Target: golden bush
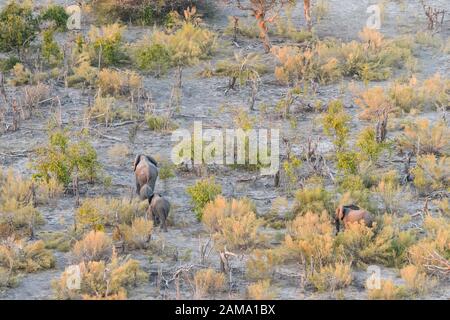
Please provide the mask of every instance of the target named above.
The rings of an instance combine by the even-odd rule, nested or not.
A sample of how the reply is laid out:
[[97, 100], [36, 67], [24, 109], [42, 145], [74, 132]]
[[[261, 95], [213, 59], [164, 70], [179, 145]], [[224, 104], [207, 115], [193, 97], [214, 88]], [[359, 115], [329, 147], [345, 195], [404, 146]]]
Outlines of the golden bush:
[[361, 92], [355, 100], [356, 105], [360, 107], [362, 110], [359, 117], [364, 120], [371, 120], [376, 119], [385, 109], [389, 112], [394, 112], [394, 106], [385, 91], [385, 89], [379, 86], [375, 86], [375, 87], [367, 89], [366, 91]]
[[132, 222], [131, 226], [124, 224], [118, 226], [119, 230], [119, 234], [116, 233], [115, 238], [122, 239], [129, 248], [136, 249], [143, 249], [148, 248], [151, 237], [153, 229], [153, 222], [144, 218], [137, 218]]
[[427, 274], [439, 276], [448, 276], [450, 268], [450, 224], [446, 218], [434, 218], [431, 216], [426, 216], [424, 220], [424, 226], [426, 234], [419, 242], [409, 248], [408, 252], [408, 256], [410, 263], [417, 267], [420, 272], [426, 272]]
[[96, 198], [88, 198], [82, 201], [81, 205], [76, 211], [75, 216], [77, 228], [84, 228], [94, 230], [100, 230], [107, 226], [112, 226], [116, 224], [123, 224], [121, 223], [131, 224], [131, 223], [135, 217], [143, 216], [148, 206], [148, 202], [142, 202], [136, 199], [130, 202], [129, 199], [124, 198], [120, 199], [98, 197]]
[[308, 280], [319, 292], [323, 292], [329, 290], [333, 291], [344, 288], [350, 285], [352, 281], [351, 263], [346, 263], [336, 262], [335, 264], [331, 264], [321, 267], [320, 269], [308, 276]]
[[444, 121], [439, 121], [434, 124], [428, 119], [418, 119], [412, 123], [406, 124], [403, 133], [398, 140], [398, 145], [404, 150], [413, 152], [417, 154], [434, 154], [438, 155], [443, 154], [447, 154], [449, 150], [449, 146], [450, 131], [447, 125]]
[[246, 275], [249, 279], [256, 280], [261, 280], [271, 278], [273, 275], [275, 267], [281, 262], [282, 258], [279, 253], [274, 249], [255, 249], [249, 257], [246, 263]]
[[254, 300], [272, 300], [276, 298], [276, 294], [271, 286], [271, 284], [270, 280], [261, 280], [257, 282], [252, 284], [247, 287], [247, 295], [249, 299]]
[[120, 96], [136, 96], [141, 89], [143, 85], [142, 81], [142, 77], [133, 71], [121, 71], [110, 69], [105, 68], [100, 71], [98, 75], [98, 86], [100, 90], [101, 94], [105, 95]]
[[75, 262], [79, 262], [98, 261], [107, 259], [111, 256], [112, 250], [112, 241], [104, 232], [92, 230], [81, 240], [76, 242], [71, 252], [72, 257]]
[[445, 156], [438, 158], [433, 154], [427, 154], [418, 156], [417, 161], [417, 166], [411, 170], [414, 177], [414, 184], [418, 189], [422, 193], [445, 189], [450, 186], [450, 158]]
[[433, 286], [433, 280], [428, 277], [426, 273], [420, 271], [419, 268], [413, 265], [408, 265], [400, 270], [400, 274], [406, 285], [406, 289], [407, 289], [413, 294], [417, 294], [422, 295], [427, 293], [429, 289]]
[[333, 241], [334, 227], [331, 222], [328, 214], [325, 211], [320, 214], [308, 212], [302, 216], [298, 216], [289, 224], [283, 247], [287, 250], [287, 256], [304, 264], [305, 268], [311, 273], [319, 269], [334, 259], [333, 248]]
[[397, 266], [403, 264], [407, 258], [407, 252], [410, 246], [414, 245], [416, 237], [412, 230], [402, 231], [399, 224], [394, 220], [392, 216], [385, 214], [382, 218], [378, 219], [375, 226], [370, 228], [361, 223], [357, 223], [349, 224], [344, 231], [338, 234], [336, 238], [335, 245], [337, 252], [348, 260], [358, 265], [364, 266], [368, 264], [380, 264], [388, 266]]
[[368, 294], [368, 298], [372, 300], [399, 300], [405, 297], [405, 292], [404, 288], [396, 285], [390, 280], [381, 280], [381, 288], [379, 289], [369, 289], [367, 290]]
[[64, 271], [59, 279], [54, 280], [52, 284], [55, 294], [58, 299], [111, 300], [121, 300], [126, 299], [128, 289], [138, 285], [148, 280], [148, 274], [141, 269], [138, 261], [125, 258], [120, 259], [114, 253], [109, 264], [104, 261], [96, 261], [84, 262], [74, 266], [79, 268], [80, 272], [80, 287], [79, 289], [68, 286], [70, 279], [73, 274], [69, 268]]
[[55, 264], [55, 259], [51, 251], [47, 250], [43, 241], [27, 242], [24, 240], [14, 240], [12, 237], [0, 242], [0, 288], [3, 286], [11, 286], [19, 280], [15, 277], [21, 272], [32, 273], [47, 269], [53, 268]]
[[263, 222], [256, 217], [251, 205], [248, 201], [232, 199], [231, 201], [227, 201], [224, 197], [218, 196], [214, 201], [207, 203], [203, 211], [202, 221], [208, 230], [212, 235], [216, 245], [219, 249], [225, 247], [230, 250], [244, 250], [254, 246], [260, 242], [261, 238], [258, 231]]
[[206, 297], [207, 294], [211, 294], [213, 295], [225, 289], [226, 281], [225, 275], [216, 271], [212, 269], [203, 269], [196, 272], [194, 276], [195, 292], [195, 297], [198, 299]]
[[[35, 186], [32, 180], [24, 178], [16, 173], [12, 169], [8, 169], [6, 173], [0, 167], [0, 238], [5, 238], [11, 235], [15, 232], [18, 232], [22, 235], [29, 235], [37, 225], [44, 223], [41, 213], [36, 209], [34, 205], [36, 201], [36, 189], [39, 191]], [[47, 198], [47, 194], [41, 193], [39, 199]]]

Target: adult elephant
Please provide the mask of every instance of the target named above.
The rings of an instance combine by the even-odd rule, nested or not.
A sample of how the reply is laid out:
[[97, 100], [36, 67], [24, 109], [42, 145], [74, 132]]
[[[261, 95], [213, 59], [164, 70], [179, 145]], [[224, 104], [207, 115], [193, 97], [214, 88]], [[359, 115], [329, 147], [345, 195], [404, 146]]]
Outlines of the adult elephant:
[[346, 226], [351, 223], [363, 221], [367, 227], [372, 227], [374, 220], [371, 214], [367, 211], [357, 206], [352, 204], [353, 205], [343, 205], [339, 206], [336, 210], [335, 219], [337, 233], [340, 229], [340, 222], [342, 221], [345, 227]]
[[157, 163], [155, 159], [149, 156], [144, 155], [140, 154], [136, 158], [134, 162], [134, 169], [136, 184], [136, 191], [142, 201], [143, 200], [149, 199], [154, 195], [156, 181], [158, 176], [158, 172]]

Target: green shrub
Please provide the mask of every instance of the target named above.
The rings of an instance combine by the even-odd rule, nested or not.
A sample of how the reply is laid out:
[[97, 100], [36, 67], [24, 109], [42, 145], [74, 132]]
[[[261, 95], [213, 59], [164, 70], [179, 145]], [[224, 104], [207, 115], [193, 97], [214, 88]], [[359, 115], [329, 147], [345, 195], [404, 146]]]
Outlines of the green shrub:
[[376, 133], [374, 129], [369, 126], [361, 131], [358, 137], [356, 144], [360, 151], [359, 156], [360, 160], [367, 160], [372, 162], [376, 162], [380, 156], [383, 151], [387, 148], [387, 143], [381, 143], [377, 142], [376, 137]]
[[325, 188], [322, 182], [316, 183], [309, 183], [307, 182], [304, 188], [297, 191], [295, 195], [294, 212], [296, 214], [304, 214], [308, 212], [321, 212], [323, 211], [332, 212], [331, 194]]
[[107, 26], [98, 27], [92, 26], [88, 34], [91, 63], [96, 66], [107, 66], [118, 65], [128, 58], [122, 49], [122, 35], [125, 27], [117, 23], [106, 25]]
[[11, 51], [16, 51], [20, 56], [22, 50], [30, 45], [30, 44], [35, 38], [39, 29], [38, 20], [33, 15], [32, 9], [29, 5], [16, 3], [15, 1], [12, 1], [6, 5], [0, 13], [0, 50], [8, 52]]
[[4, 59], [0, 59], [0, 71], [5, 73], [13, 69], [16, 64], [20, 63], [20, 61], [17, 57], [13, 56], [11, 56], [9, 57]]
[[42, 55], [45, 60], [49, 65], [54, 66], [52, 65], [57, 65], [62, 61], [63, 57], [61, 50], [56, 42], [53, 37], [54, 33], [53, 30], [47, 30], [43, 32], [42, 53]]
[[164, 46], [160, 44], [156, 43], [148, 45], [147, 43], [138, 45], [134, 52], [134, 58], [137, 65], [141, 70], [153, 72], [154, 76], [159, 77], [165, 74], [170, 67], [171, 63], [171, 59], [169, 50]]
[[37, 149], [37, 156], [34, 162], [34, 169], [37, 171], [34, 177], [40, 177], [48, 181], [51, 178], [55, 178], [65, 186], [68, 186], [75, 174], [79, 180], [85, 180], [94, 181], [97, 177], [100, 165], [97, 159], [97, 152], [87, 139], [82, 135], [78, 141], [72, 141], [67, 130], [57, 129], [49, 132], [49, 140], [47, 145]]
[[148, 114], [145, 116], [145, 120], [150, 131], [165, 131], [174, 129], [176, 126], [169, 117], [165, 115], [160, 115]]
[[196, 7], [200, 9], [208, 9], [209, 2], [202, 0], [177, 0], [165, 1], [157, 0], [129, 1], [125, 2], [118, 0], [97, 0], [92, 3], [93, 11], [97, 17], [99, 19], [104, 22], [114, 22], [118, 20], [122, 21], [124, 23], [131, 23], [139, 25], [144, 25], [151, 26], [155, 24], [162, 24], [167, 23], [174, 12], [182, 14], [185, 9], [189, 7]]
[[60, 31], [65, 31], [67, 28], [67, 21], [69, 17], [69, 16], [66, 12], [64, 7], [59, 5], [53, 4], [49, 6], [41, 13], [40, 18], [42, 21], [46, 21], [53, 22], [55, 30]]
[[327, 111], [322, 118], [322, 122], [325, 134], [333, 139], [333, 142], [337, 149], [339, 150], [343, 149], [346, 144], [349, 132], [349, 126], [350, 116], [345, 112], [343, 103], [339, 100], [335, 100], [329, 103]]
[[199, 221], [202, 219], [203, 211], [204, 208], [208, 202], [213, 201], [216, 197], [222, 193], [222, 188], [220, 184], [216, 184], [214, 178], [209, 178], [197, 181], [195, 185], [190, 186], [186, 189], [187, 193], [191, 196], [191, 203], [194, 207], [194, 211]]

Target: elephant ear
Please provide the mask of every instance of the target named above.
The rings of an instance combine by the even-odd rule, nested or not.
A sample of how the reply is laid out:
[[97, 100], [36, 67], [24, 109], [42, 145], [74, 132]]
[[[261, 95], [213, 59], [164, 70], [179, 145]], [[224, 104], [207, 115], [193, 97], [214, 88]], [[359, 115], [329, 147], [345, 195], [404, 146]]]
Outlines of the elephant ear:
[[140, 161], [140, 159], [142, 155], [141, 156], [140, 154], [136, 156], [134, 163], [134, 171], [136, 171], [136, 168]]
[[152, 157], [150, 156], [146, 156], [146, 157], [150, 162], [156, 166], [158, 166], [158, 164], [156, 160]]

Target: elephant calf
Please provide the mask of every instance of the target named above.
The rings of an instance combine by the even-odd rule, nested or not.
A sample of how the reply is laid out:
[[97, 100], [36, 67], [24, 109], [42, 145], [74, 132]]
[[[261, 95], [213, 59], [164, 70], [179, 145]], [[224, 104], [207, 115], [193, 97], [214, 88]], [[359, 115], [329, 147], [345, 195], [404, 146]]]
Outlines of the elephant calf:
[[148, 213], [152, 218], [155, 226], [159, 224], [162, 225], [159, 227], [167, 233], [167, 224], [166, 222], [169, 214], [170, 208], [170, 202], [165, 198], [158, 194], [154, 194], [149, 200], [149, 204]]
[[372, 227], [374, 220], [371, 214], [367, 211], [362, 209], [355, 205], [340, 205], [336, 210], [335, 220], [337, 233], [340, 229], [340, 221], [343, 221], [345, 227], [346, 226], [351, 223], [363, 221], [367, 227]]
[[151, 157], [143, 155], [138, 155], [134, 162], [134, 168], [136, 184], [136, 191], [142, 201], [148, 199], [153, 195], [158, 174], [157, 162]]

